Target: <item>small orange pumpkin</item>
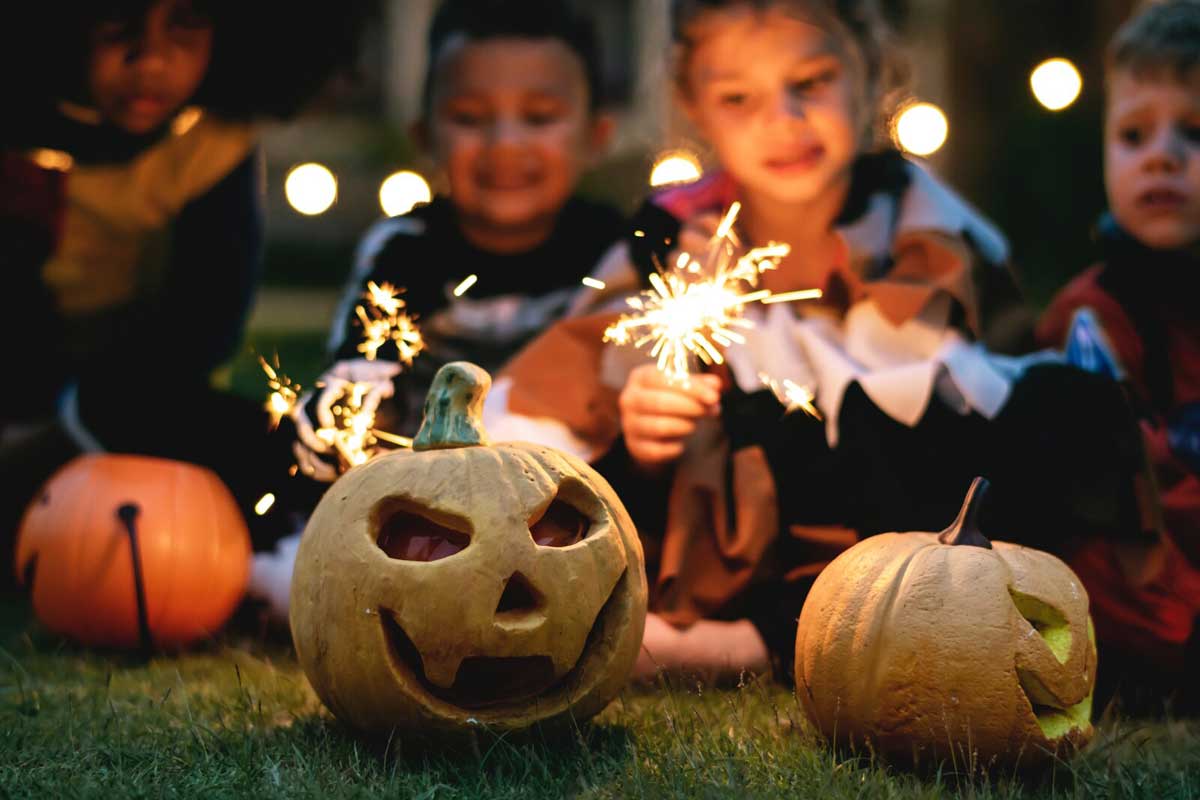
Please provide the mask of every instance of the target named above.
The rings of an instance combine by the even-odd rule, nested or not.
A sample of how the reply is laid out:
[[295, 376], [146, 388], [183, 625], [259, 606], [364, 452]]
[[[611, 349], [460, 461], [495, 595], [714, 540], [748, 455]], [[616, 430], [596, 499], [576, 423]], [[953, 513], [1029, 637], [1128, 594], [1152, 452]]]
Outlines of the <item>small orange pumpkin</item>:
[[866, 539], [840, 555], [817, 577], [799, 618], [795, 670], [798, 695], [811, 721], [828, 737], [843, 743], [870, 742], [877, 751], [905, 759], [978, 757], [984, 763], [1029, 764], [1085, 744], [1093, 734], [1090, 717], [1097, 660], [1086, 591], [1064, 562], [1046, 552], [986, 539], [974, 524], [986, 481], [977, 479], [955, 524], [942, 533], [888, 533]]
[[89, 454], [75, 459], [50, 478], [27, 510], [17, 535], [16, 574], [30, 592], [35, 615], [47, 628], [87, 645], [124, 648], [140, 646], [178, 647], [209, 635], [222, 627], [243, 595], [250, 567], [250, 542], [246, 524], [229, 490], [211, 470], [181, 462], [135, 455]]
[[318, 695], [340, 720], [365, 732], [455, 733], [480, 724], [507, 731], [550, 720], [584, 719], [600, 711], [625, 685], [641, 644], [648, 592], [637, 531], [611, 487], [583, 461], [550, 448], [524, 443], [488, 444], [479, 416], [491, 377], [476, 365], [457, 361], [441, 367], [431, 386], [414, 449], [378, 457], [345, 473], [326, 493], [306, 527], [297, 555], [290, 604], [290, 621], [299, 660]]

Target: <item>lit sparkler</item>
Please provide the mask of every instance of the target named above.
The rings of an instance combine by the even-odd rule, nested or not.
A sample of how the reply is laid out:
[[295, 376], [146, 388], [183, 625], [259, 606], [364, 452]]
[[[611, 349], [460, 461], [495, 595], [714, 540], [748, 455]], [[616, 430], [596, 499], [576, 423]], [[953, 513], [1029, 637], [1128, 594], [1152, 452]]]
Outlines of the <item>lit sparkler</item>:
[[764, 373], [759, 373], [759, 377], [763, 384], [768, 387], [789, 414], [799, 410], [819, 420], [823, 418], [819, 410], [815, 405], [815, 396], [809, 387], [800, 385], [789, 379], [779, 381]]
[[405, 304], [399, 297], [400, 291], [388, 283], [378, 284], [372, 281], [367, 283], [367, 292], [363, 295], [369, 304], [356, 306], [355, 313], [362, 325], [363, 339], [356, 349], [368, 360], [375, 360], [379, 350], [390, 341], [395, 345], [400, 362], [408, 366], [424, 347], [424, 342], [414, 320], [403, 311]]
[[259, 354], [259, 361], [262, 368], [267, 377], [267, 384], [270, 391], [265, 406], [270, 416], [270, 430], [277, 428], [282, 418], [290, 414], [299, 397], [301, 386], [279, 371], [278, 355], [276, 354], [274, 367], [270, 364]]
[[753, 322], [743, 316], [745, 305], [756, 302], [782, 302], [820, 298], [821, 292], [815, 289], [776, 295], [765, 289], [755, 289], [761, 273], [774, 268], [791, 251], [787, 244], [771, 243], [737, 256], [740, 245], [733, 227], [741, 206], [735, 202], [722, 220], [709, 244], [705, 260], [701, 262], [688, 253], [681, 253], [673, 267], [650, 275], [651, 289], [626, 300], [635, 313], [623, 316], [605, 331], [604, 340], [620, 345], [632, 344], [637, 349], [651, 343], [650, 356], [656, 359], [658, 368], [670, 381], [686, 385], [689, 380], [693, 357], [708, 365], [724, 363], [724, 358], [719, 348], [744, 343], [746, 338], [738, 331], [753, 327]]

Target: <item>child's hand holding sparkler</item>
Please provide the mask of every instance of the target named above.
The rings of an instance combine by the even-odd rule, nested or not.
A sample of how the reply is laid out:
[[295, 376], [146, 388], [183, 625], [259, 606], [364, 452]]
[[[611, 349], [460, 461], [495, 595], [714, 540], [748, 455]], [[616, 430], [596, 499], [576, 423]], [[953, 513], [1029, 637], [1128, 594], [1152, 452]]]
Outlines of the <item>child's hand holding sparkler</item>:
[[[335, 409], [350, 392], [356, 393], [360, 398], [354, 412], [372, 421], [381, 402], [394, 394], [393, 380], [402, 370], [402, 366], [395, 362], [378, 360], [355, 359], [338, 362], [326, 373], [318, 379], [319, 393], [309, 393], [301, 397], [292, 410], [292, 417], [296, 426], [299, 439], [294, 448], [297, 460], [304, 473], [317, 480], [332, 482], [339, 474], [336, 465], [338, 452], [337, 442], [318, 432], [337, 430], [342, 427], [335, 418]], [[315, 416], [316, 426], [310, 416]]]
[[694, 432], [698, 419], [719, 415], [721, 383], [719, 376], [708, 374], [693, 375], [687, 384], [672, 380], [653, 364], [645, 364], [632, 371], [619, 397], [622, 430], [630, 456], [643, 470], [652, 471], [676, 459], [683, 453], [686, 439]]

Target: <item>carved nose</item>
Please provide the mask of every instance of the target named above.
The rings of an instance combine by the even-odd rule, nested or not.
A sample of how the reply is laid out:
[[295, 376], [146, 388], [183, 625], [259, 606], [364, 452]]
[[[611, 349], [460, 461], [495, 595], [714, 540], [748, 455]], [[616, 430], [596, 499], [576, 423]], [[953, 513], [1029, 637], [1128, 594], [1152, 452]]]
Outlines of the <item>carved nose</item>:
[[500, 598], [495, 612], [497, 617], [520, 617], [539, 609], [542, 603], [542, 597], [530, 584], [527, 578], [517, 571], [511, 575], [507, 581], [503, 592]]

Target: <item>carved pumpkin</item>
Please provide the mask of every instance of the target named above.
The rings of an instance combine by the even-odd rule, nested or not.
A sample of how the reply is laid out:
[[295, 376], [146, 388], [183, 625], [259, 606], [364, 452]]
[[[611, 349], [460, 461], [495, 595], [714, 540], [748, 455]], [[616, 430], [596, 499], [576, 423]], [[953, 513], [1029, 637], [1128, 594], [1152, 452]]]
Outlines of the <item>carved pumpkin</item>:
[[30, 592], [35, 615], [46, 627], [87, 645], [125, 648], [139, 646], [180, 647], [221, 629], [243, 595], [250, 568], [250, 542], [246, 524], [231, 493], [212, 471], [187, 463], [135, 455], [90, 454], [75, 459], [50, 478], [26, 512], [19, 530], [16, 555], [17, 575]]
[[552, 719], [583, 719], [600, 711], [625, 685], [641, 642], [648, 599], [642, 552], [632, 521], [608, 484], [581, 460], [546, 447], [522, 443], [489, 444], [480, 423], [481, 404], [491, 382], [486, 371], [458, 361], [442, 367], [431, 386], [414, 449], [378, 457], [345, 473], [326, 493], [305, 530], [297, 556], [291, 595], [291, 626], [299, 660], [322, 701], [345, 723], [365, 731], [455, 732], [476, 723], [513, 730]]
[[890, 533], [868, 538], [840, 555], [818, 577], [799, 618], [795, 669], [798, 694], [809, 717], [823, 734], [840, 742], [871, 743], [877, 751], [906, 759], [960, 758], [971, 752], [985, 763], [1030, 763], [1086, 743], [1094, 733], [1089, 719], [1097, 658], [1085, 590], [1073, 572], [1059, 559], [1040, 551], [985, 539], [974, 522], [986, 483], [977, 479], [955, 524], [942, 533]]

